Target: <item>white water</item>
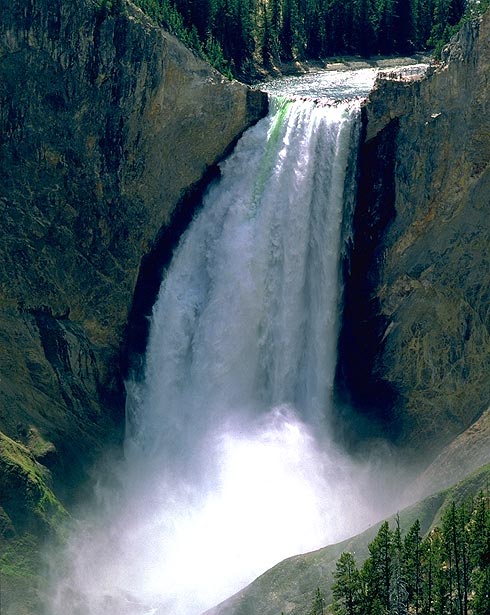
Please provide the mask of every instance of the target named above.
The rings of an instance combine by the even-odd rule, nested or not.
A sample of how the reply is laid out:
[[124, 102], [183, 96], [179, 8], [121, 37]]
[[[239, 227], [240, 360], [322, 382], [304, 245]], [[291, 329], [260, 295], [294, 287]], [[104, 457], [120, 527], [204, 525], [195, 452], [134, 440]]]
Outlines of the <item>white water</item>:
[[[222, 180], [209, 191], [202, 211], [187, 232], [164, 279], [153, 313], [144, 384], [138, 388], [138, 405], [129, 413], [134, 429], [129, 430], [128, 453], [137, 462], [143, 452], [164, 451], [166, 466], [176, 461], [180, 474], [184, 465], [202, 466], [197, 453], [206, 446], [205, 456], [209, 457], [208, 437], [216, 438], [216, 426], [232, 423], [247, 424], [277, 405], [290, 404], [304, 421], [317, 429], [325, 423], [335, 369], [341, 242], [344, 215], [349, 217], [352, 201], [352, 185], [346, 175], [348, 165], [356, 155], [359, 123], [357, 106], [326, 107], [303, 101], [282, 101], [267, 119], [244, 135], [232, 157], [222, 165]], [[194, 450], [193, 458], [186, 460], [188, 450]], [[345, 193], [346, 180], [349, 185], [349, 199]], [[191, 467], [190, 475], [195, 476], [197, 467]]]
[[312, 97], [328, 101], [332, 103], [366, 98], [370, 92], [372, 88], [379, 69], [375, 68], [364, 68], [355, 70], [324, 71], [308, 72], [298, 76], [284, 76], [261, 84], [260, 88], [274, 95], [283, 95]]
[[380, 513], [368, 501], [373, 481], [337, 448], [329, 433], [341, 283], [339, 265], [353, 200], [359, 119], [359, 104], [347, 103], [330, 107], [308, 101], [276, 102], [272, 112], [242, 137], [231, 157], [221, 165], [222, 179], [209, 189], [203, 207], [182, 240], [164, 279], [153, 311], [144, 382], [128, 382], [128, 430], [125, 462], [114, 471], [122, 486], [100, 488], [99, 505], [92, 518], [89, 514], [70, 538], [63, 560], [63, 572], [50, 598], [52, 614], [115, 615], [129, 614], [194, 615], [222, 600], [284, 557], [342, 539], [372, 522]]

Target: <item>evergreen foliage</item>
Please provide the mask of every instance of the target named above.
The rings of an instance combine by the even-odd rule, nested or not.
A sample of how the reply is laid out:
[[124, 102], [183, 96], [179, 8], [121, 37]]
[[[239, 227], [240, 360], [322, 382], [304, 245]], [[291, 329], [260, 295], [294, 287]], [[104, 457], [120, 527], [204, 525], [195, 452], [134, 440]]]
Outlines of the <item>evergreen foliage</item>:
[[325, 615], [325, 598], [323, 594], [319, 588], [317, 588], [313, 602], [312, 607], [308, 615]]
[[381, 525], [377, 535], [369, 546], [369, 556], [359, 570], [352, 554], [343, 553], [337, 562], [334, 577], [332, 611], [337, 615], [490, 615], [490, 499], [488, 494], [482, 493], [459, 506], [454, 503], [443, 512], [440, 526], [431, 530], [425, 538], [421, 537], [418, 519], [409, 529], [403, 538], [398, 518], [395, 529], [391, 529], [386, 521]]
[[357, 54], [367, 57], [377, 54], [406, 54], [415, 51], [435, 49], [437, 54], [463, 22], [483, 12], [490, 4], [490, 0], [135, 0], [139, 6], [228, 76], [250, 74], [252, 65], [270, 66], [279, 61], [314, 59], [331, 56]]

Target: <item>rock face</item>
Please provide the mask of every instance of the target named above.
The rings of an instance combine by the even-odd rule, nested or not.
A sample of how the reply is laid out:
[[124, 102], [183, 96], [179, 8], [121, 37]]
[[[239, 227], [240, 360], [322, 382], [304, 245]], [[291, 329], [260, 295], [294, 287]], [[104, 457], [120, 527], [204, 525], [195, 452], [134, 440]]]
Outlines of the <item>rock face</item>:
[[346, 319], [341, 344], [340, 383], [350, 390], [350, 399], [363, 412], [367, 411], [396, 427], [399, 440], [432, 457], [445, 445], [474, 422], [489, 405], [490, 395], [490, 283], [488, 254], [490, 250], [490, 117], [487, 111], [490, 104], [490, 13], [480, 20], [466, 25], [447, 50], [444, 64], [431, 69], [427, 78], [413, 82], [380, 78], [365, 107], [365, 142], [361, 156], [361, 180], [355, 226], [355, 246], [347, 292]]
[[[243, 131], [266, 112], [266, 96], [222, 77], [127, 2], [97, 3], [86, 0], [27, 0], [2, 2], [0, 30], [0, 143], [1, 153], [0, 208], [2, 219], [0, 233], [0, 429], [4, 434], [0, 457], [8, 492], [16, 491], [15, 458], [21, 475], [43, 483], [46, 492], [67, 498], [104, 445], [121, 437], [124, 408], [121, 363], [126, 327], [142, 259], [153, 251], [162, 228], [171, 226], [174, 212], [193, 188], [219, 160]], [[9, 538], [28, 523], [11, 498], [1, 512], [3, 527]]]

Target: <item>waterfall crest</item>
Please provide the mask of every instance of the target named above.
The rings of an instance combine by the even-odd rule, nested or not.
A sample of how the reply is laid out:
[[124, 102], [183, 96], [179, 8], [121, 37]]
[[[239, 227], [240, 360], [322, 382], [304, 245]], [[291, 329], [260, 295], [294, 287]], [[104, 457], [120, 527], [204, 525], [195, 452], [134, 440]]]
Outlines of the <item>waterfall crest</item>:
[[202, 208], [183, 237], [163, 280], [152, 315], [144, 381], [128, 383], [128, 424], [124, 463], [116, 469], [122, 486], [117, 496], [105, 494], [105, 512], [67, 545], [67, 574], [55, 593], [53, 615], [76, 611], [75, 605], [83, 603], [83, 615], [150, 614], [195, 615], [223, 599], [284, 557], [338, 540], [373, 521], [373, 515], [358, 499], [362, 472], [337, 449], [328, 432], [341, 295], [340, 266], [342, 247], [354, 200], [355, 172], [360, 122], [359, 104], [351, 102], [328, 106], [309, 100], [273, 99], [269, 115], [245, 133], [230, 157], [221, 165], [221, 178], [208, 189]]

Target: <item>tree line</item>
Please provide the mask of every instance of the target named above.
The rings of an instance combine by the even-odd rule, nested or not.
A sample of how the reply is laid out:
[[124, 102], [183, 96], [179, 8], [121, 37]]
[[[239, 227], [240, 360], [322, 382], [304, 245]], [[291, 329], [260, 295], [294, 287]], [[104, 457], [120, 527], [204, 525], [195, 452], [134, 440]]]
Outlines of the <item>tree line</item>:
[[490, 4], [490, 0], [135, 0], [139, 6], [225, 74], [245, 77], [253, 74], [256, 66], [269, 68], [279, 62], [297, 60], [320, 59], [324, 57], [355, 54], [360, 56], [403, 54], [424, 50], [440, 49], [463, 21], [483, 11]]
[[[461, 505], [451, 504], [443, 513], [440, 525], [432, 529], [425, 537], [421, 536], [420, 522], [416, 520], [403, 537], [398, 517], [395, 529], [390, 529], [388, 522], [382, 524], [375, 538], [369, 546], [369, 556], [359, 569], [353, 554], [344, 551], [337, 562], [332, 589], [333, 601], [330, 610], [336, 615], [490, 615], [490, 499], [488, 494], [481, 493]], [[325, 615], [327, 610], [322, 592], [318, 588], [309, 615]]]

